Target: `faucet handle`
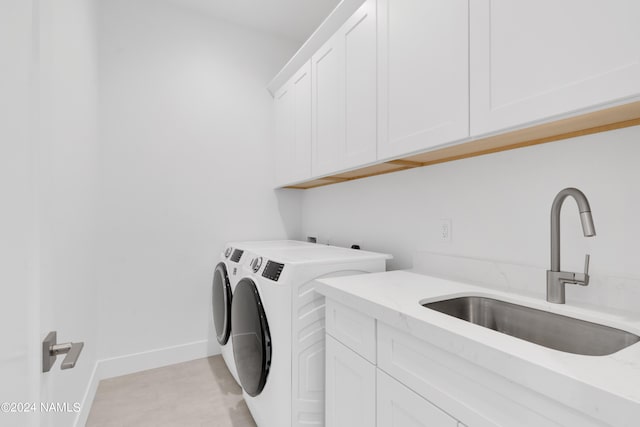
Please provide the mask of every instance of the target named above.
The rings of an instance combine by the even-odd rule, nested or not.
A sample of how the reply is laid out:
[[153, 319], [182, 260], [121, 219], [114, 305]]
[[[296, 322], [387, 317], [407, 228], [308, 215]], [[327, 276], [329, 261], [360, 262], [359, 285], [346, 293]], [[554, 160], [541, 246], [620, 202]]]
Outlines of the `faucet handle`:
[[585, 256], [584, 273], [575, 273], [574, 275], [574, 279], [573, 283], [583, 286], [588, 286], [589, 282], [589, 275], [588, 273], [590, 260], [590, 256], [591, 255], [587, 254]]
[[584, 273], [586, 275], [588, 275], [590, 259], [590, 254], [586, 254], [585, 256]]

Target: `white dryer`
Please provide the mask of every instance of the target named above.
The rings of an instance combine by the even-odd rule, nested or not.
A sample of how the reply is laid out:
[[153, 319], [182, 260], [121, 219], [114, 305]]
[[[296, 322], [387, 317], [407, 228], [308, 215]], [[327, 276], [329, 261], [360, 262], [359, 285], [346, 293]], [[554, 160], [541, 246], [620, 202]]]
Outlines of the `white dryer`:
[[279, 248], [294, 248], [316, 246], [312, 243], [290, 240], [275, 240], [273, 241], [261, 241], [231, 242], [226, 245], [214, 270], [212, 289], [212, 306], [213, 322], [217, 340], [220, 346], [223, 358], [234, 379], [239, 383], [238, 376], [233, 357], [232, 342], [230, 338], [231, 330], [231, 305], [234, 291], [239, 278], [238, 273], [240, 264], [246, 259], [244, 251], [250, 249]]
[[231, 314], [233, 354], [246, 403], [259, 427], [281, 427], [324, 426], [324, 353], [325, 349], [324, 298], [314, 291], [315, 279], [385, 271], [385, 265], [389, 255], [335, 247], [317, 245], [313, 247], [275, 249], [260, 249], [246, 253], [246, 261], [241, 267], [242, 277], [235, 288]]

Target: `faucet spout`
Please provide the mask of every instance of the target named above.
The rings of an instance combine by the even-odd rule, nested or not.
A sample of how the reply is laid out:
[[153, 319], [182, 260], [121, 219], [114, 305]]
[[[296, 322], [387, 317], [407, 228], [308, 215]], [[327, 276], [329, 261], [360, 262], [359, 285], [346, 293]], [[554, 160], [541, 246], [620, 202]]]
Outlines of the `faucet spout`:
[[583, 192], [575, 188], [565, 188], [557, 194], [553, 202], [551, 210], [551, 271], [560, 271], [560, 213], [564, 200], [570, 196], [576, 200], [579, 209], [581, 222], [584, 236], [589, 237], [595, 236], [596, 234], [589, 202]]
[[590, 206], [586, 196], [579, 190], [575, 188], [565, 188], [557, 194], [553, 202], [551, 210], [551, 268], [547, 273], [547, 301], [555, 303], [565, 303], [565, 284], [570, 283], [586, 286], [589, 282], [588, 269], [588, 265], [589, 255], [586, 256], [584, 274], [566, 272], [562, 272], [560, 268], [560, 212], [564, 201], [570, 196], [575, 199], [578, 206], [584, 237], [591, 237], [596, 235]]

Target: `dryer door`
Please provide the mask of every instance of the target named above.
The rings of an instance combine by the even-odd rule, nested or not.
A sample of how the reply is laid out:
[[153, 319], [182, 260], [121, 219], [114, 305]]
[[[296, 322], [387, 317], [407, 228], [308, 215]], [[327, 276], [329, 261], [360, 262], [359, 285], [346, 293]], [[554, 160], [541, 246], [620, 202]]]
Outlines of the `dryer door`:
[[232, 318], [233, 328], [232, 335], [234, 359], [242, 388], [251, 396], [258, 396], [265, 386], [271, 363], [271, 339], [267, 319], [258, 290], [253, 280], [249, 278], [242, 278], [235, 289], [232, 307]]
[[227, 272], [226, 265], [221, 261], [216, 267], [214, 271], [214, 275], [212, 287], [212, 307], [214, 324], [218, 341], [221, 345], [225, 345], [229, 340], [231, 329], [231, 314], [232, 292], [230, 283]]

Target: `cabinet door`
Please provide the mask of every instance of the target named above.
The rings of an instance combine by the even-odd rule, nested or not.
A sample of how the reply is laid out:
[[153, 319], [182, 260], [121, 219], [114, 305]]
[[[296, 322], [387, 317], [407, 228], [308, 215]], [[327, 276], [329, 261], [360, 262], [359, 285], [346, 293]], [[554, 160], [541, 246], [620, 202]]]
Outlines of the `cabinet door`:
[[292, 84], [288, 84], [275, 95], [275, 112], [276, 130], [275, 135], [276, 157], [276, 181], [277, 185], [282, 185], [290, 182], [291, 178], [290, 167], [287, 163], [293, 156], [295, 144], [295, 124], [293, 110], [293, 100], [294, 98]]
[[313, 105], [312, 172], [312, 176], [320, 176], [339, 170], [342, 166], [342, 150], [345, 142], [344, 85], [344, 51], [340, 35], [336, 34], [312, 57]]
[[377, 148], [376, 127], [377, 84], [376, 79], [376, 27], [375, 0], [367, 0], [336, 33], [312, 58], [313, 108], [312, 175], [319, 176], [354, 167], [375, 161]]
[[468, 0], [378, 0], [378, 88], [379, 92], [378, 137], [378, 159], [397, 156], [466, 138], [469, 134], [469, 76], [468, 57], [469, 51]]
[[328, 335], [326, 335], [326, 410], [325, 418], [327, 427], [376, 427], [376, 367]]
[[640, 4], [637, 0], [620, 0], [605, 2], [597, 0], [541, 0], [533, 2], [506, 0], [476, 0], [471, 3], [471, 133], [477, 135], [526, 124], [633, 96], [640, 94]]
[[311, 176], [311, 65], [308, 61], [293, 77], [275, 97], [276, 130], [277, 180], [277, 185], [284, 185], [307, 179]]
[[300, 181], [311, 177], [311, 74], [311, 66], [309, 61], [299, 72], [295, 74], [293, 79], [294, 99], [295, 133], [294, 153], [292, 158], [291, 167], [291, 177], [292, 181]]
[[377, 427], [459, 427], [458, 421], [415, 393], [382, 371], [377, 369]]
[[377, 155], [377, 109], [376, 36], [376, 0], [367, 0], [339, 31], [344, 51], [344, 65], [345, 139], [342, 152], [342, 170], [376, 161]]

